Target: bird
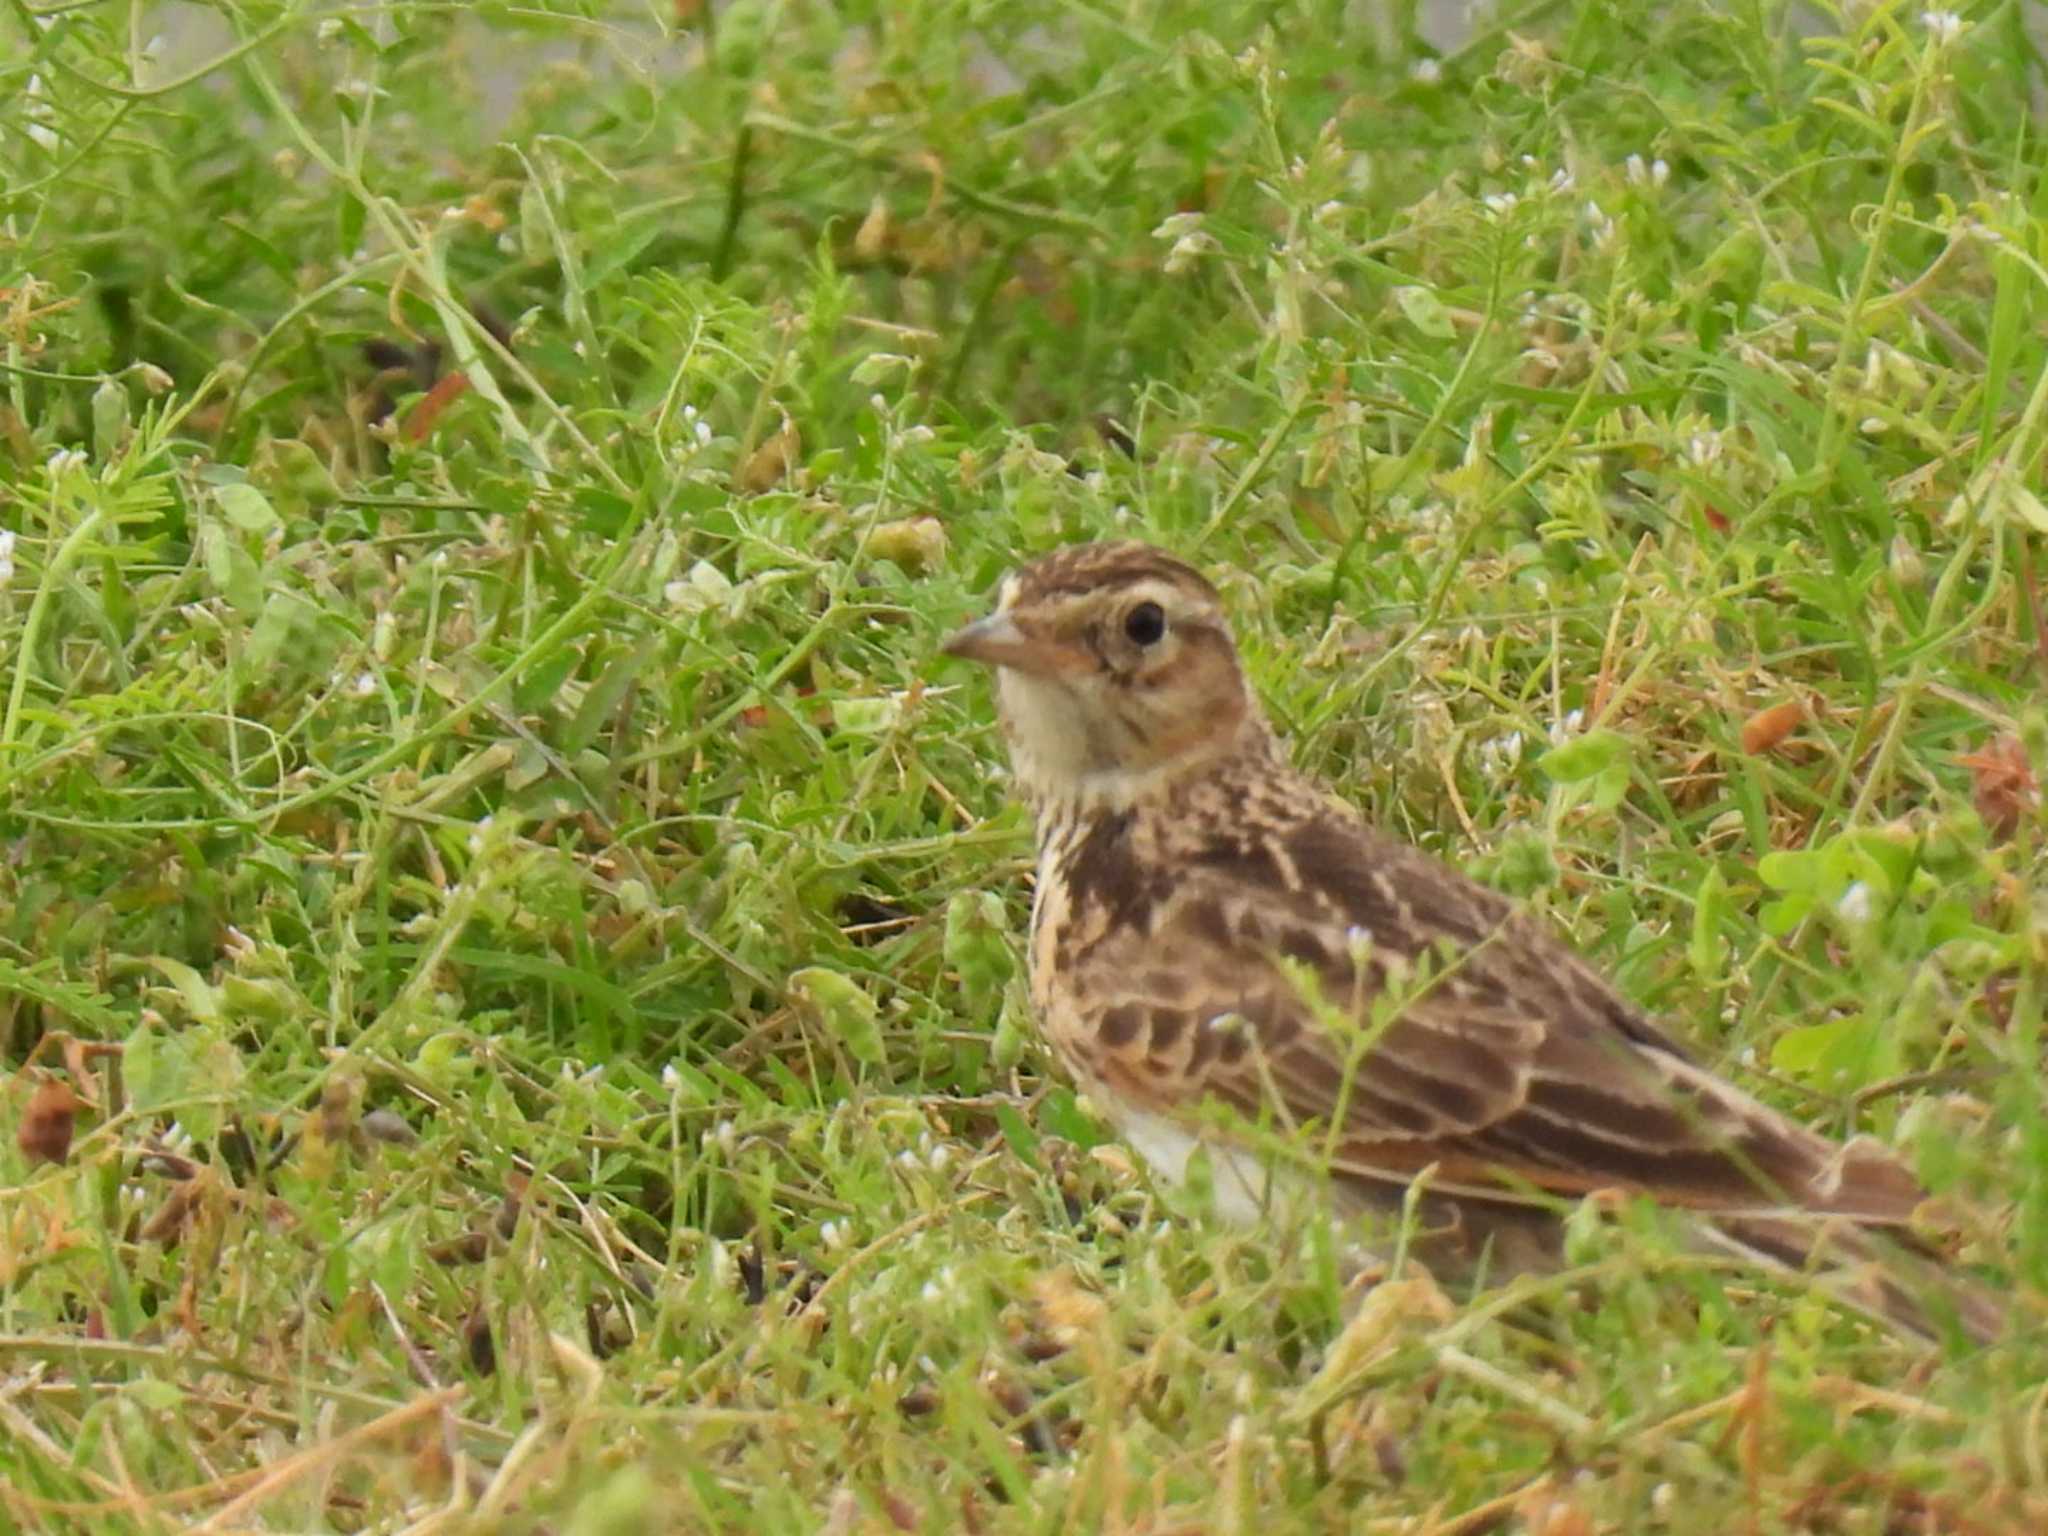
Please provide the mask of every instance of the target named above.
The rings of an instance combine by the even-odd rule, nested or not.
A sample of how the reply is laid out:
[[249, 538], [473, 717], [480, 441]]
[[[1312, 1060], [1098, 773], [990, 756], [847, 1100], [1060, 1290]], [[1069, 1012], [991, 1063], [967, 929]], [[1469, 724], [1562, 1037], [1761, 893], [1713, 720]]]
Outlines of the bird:
[[1569, 1212], [1646, 1197], [1743, 1262], [1817, 1275], [1856, 1308], [1919, 1336], [1996, 1337], [2004, 1310], [1979, 1288], [1957, 1280], [1914, 1228], [1927, 1193], [1898, 1156], [1867, 1135], [1838, 1142], [1773, 1109], [1702, 1063], [1524, 905], [1370, 825], [1358, 811], [1292, 764], [1249, 681], [1218, 589], [1191, 564], [1148, 542], [1071, 543], [1018, 566], [1002, 578], [992, 610], [945, 638], [942, 652], [993, 668], [996, 709], [1013, 779], [1035, 820], [1036, 860], [1028, 959], [1031, 1006], [1053, 1057], [1162, 1182], [1184, 1183], [1200, 1154], [1215, 1211], [1248, 1222], [1302, 1191], [1346, 1214], [1377, 1214], [1432, 1273], [1487, 1281], [1560, 1266]]

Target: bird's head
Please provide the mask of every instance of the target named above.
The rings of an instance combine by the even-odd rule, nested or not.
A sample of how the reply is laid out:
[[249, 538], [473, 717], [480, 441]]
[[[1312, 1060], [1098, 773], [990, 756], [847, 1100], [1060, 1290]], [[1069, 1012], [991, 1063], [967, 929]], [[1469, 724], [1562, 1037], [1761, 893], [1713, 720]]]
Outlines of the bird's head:
[[943, 650], [996, 668], [998, 711], [1020, 785], [1032, 802], [1114, 810], [1164, 789], [1190, 773], [1269, 740], [1264, 720], [1244, 677], [1217, 591], [1194, 568], [1149, 544], [1121, 542], [1069, 546], [1023, 566], [1004, 577], [993, 612], [949, 636]]

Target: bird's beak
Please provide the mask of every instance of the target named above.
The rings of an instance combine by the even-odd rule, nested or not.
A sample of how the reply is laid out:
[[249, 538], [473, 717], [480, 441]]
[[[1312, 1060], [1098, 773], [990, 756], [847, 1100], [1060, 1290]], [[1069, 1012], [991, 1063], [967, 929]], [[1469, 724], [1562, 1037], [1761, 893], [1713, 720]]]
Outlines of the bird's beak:
[[950, 635], [940, 648], [945, 654], [1033, 675], [1052, 676], [1087, 668], [1091, 662], [1084, 651], [1056, 639], [1032, 634], [1018, 624], [1010, 612], [998, 611], [967, 625]]
[[1024, 666], [1038, 649], [1008, 613], [999, 611], [962, 627], [947, 638], [941, 648], [943, 653], [994, 666]]

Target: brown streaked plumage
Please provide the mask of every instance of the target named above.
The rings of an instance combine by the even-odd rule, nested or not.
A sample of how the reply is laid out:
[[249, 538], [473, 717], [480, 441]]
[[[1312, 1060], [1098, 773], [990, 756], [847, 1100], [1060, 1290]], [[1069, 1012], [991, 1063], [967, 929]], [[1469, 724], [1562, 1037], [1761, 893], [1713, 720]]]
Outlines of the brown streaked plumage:
[[[1432, 1263], [1515, 1271], [1555, 1259], [1563, 1204], [1603, 1190], [1642, 1194], [1698, 1214], [1702, 1229], [1726, 1245], [1778, 1264], [1821, 1262], [1850, 1299], [1923, 1331], [1931, 1326], [1914, 1293], [1935, 1267], [1909, 1233], [1924, 1192], [1905, 1168], [1874, 1141], [1832, 1142], [1775, 1112], [1697, 1064], [1534, 916], [1419, 851], [1383, 836], [1289, 765], [1247, 684], [1217, 591], [1189, 565], [1147, 544], [1069, 546], [1012, 572], [991, 615], [953, 634], [945, 650], [996, 669], [998, 708], [1017, 779], [1036, 816], [1039, 860], [1030, 952], [1034, 1003], [1054, 1053], [1162, 1175], [1177, 1179], [1198, 1145], [1211, 1156], [1219, 1205], [1250, 1215], [1265, 1199], [1275, 1165], [1290, 1165], [1359, 1206], [1398, 1210], [1418, 1177]], [[1952, 1310], [1980, 1337], [1999, 1325], [1989, 1300], [1945, 1286], [1933, 1312]]]

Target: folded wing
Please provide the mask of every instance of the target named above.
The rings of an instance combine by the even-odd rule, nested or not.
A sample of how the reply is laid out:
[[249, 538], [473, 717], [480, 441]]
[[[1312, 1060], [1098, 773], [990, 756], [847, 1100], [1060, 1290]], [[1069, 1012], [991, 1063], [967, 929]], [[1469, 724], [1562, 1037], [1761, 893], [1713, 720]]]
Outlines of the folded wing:
[[1087, 1012], [1070, 1035], [1091, 1074], [1170, 1115], [1208, 1098], [1282, 1132], [1340, 1182], [1398, 1186], [1432, 1165], [1431, 1189], [1511, 1202], [1577, 1197], [1596, 1190], [1639, 1191], [1702, 1212], [1759, 1215], [1792, 1211], [1903, 1225], [1923, 1196], [1913, 1176], [1876, 1144], [1822, 1139], [1696, 1066], [1537, 920], [1423, 854], [1381, 838], [1335, 809], [1318, 809], [1250, 838], [1173, 852], [1180, 879], [1151, 902], [1144, 921], [1078, 925], [1062, 964]]

